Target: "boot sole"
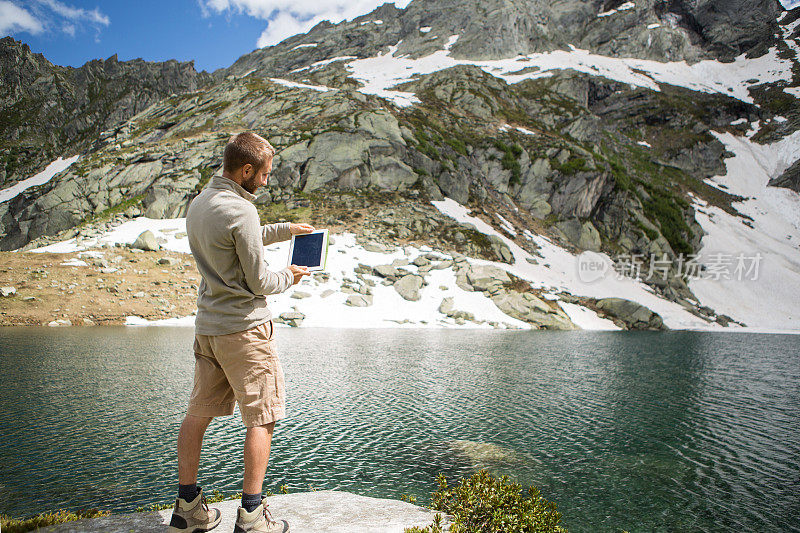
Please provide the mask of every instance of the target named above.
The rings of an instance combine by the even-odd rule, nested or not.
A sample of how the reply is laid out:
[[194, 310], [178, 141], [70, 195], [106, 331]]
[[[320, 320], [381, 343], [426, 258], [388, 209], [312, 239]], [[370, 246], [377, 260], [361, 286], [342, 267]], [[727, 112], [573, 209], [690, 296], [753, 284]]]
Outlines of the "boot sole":
[[200, 528], [196, 527], [194, 528], [190, 528], [180, 529], [173, 526], [169, 526], [168, 533], [205, 533], [210, 531], [217, 527], [221, 522], [221, 514], [218, 522], [212, 526], [205, 528]]

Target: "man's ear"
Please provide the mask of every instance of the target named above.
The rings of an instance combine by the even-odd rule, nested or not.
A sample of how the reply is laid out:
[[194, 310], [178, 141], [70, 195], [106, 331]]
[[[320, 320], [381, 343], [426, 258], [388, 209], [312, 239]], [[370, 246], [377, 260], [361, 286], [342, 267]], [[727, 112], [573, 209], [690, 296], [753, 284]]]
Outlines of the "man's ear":
[[251, 164], [247, 163], [242, 168], [242, 175], [245, 179], [246, 178], [250, 177], [253, 173], [253, 167]]

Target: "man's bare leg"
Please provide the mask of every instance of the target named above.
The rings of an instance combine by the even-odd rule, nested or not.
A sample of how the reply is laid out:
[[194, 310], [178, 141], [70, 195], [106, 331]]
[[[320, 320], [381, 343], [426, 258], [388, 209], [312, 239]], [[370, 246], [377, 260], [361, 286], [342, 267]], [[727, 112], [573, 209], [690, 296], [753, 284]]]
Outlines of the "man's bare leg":
[[261, 493], [270, 453], [271, 442], [275, 421], [265, 425], [249, 427], [247, 429], [244, 446], [244, 475], [243, 492], [249, 494], [257, 494]]
[[186, 414], [180, 429], [177, 442], [179, 474], [179, 484], [186, 485], [196, 483], [198, 474], [199, 462], [204, 434], [213, 417], [200, 417]]

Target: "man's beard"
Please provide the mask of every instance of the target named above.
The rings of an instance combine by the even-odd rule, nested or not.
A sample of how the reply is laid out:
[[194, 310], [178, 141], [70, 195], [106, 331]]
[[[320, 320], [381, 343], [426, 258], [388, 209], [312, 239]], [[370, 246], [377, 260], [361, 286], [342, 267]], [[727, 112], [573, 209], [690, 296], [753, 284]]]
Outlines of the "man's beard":
[[254, 194], [257, 189], [260, 185], [258, 176], [257, 174], [247, 180], [242, 182], [242, 187], [251, 194]]

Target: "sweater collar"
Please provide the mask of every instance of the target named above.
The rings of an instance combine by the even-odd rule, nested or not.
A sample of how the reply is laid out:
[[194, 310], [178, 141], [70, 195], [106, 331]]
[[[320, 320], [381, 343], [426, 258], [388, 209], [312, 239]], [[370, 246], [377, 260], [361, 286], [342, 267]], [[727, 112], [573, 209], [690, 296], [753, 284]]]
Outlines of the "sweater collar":
[[213, 176], [210, 181], [209, 186], [211, 188], [229, 190], [252, 202], [256, 199], [256, 196], [247, 191], [240, 185], [232, 180], [229, 179], [222, 176]]

